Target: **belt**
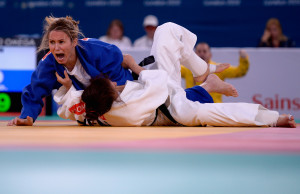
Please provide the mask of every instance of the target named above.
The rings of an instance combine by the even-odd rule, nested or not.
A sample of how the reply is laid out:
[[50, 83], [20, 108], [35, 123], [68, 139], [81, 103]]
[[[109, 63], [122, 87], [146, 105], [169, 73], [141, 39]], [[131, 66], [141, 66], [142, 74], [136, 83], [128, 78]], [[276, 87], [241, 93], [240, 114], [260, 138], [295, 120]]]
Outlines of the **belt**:
[[167, 108], [165, 104], [163, 104], [157, 108], [171, 121], [176, 124], [178, 124], [178, 123], [172, 116]]
[[[142, 67], [146, 66], [147, 65], [151, 64], [155, 62], [155, 60], [154, 56], [150, 55], [152, 56], [149, 56], [143, 59], [138, 65]], [[138, 80], [139, 75], [138, 75], [133, 72], [132, 71], [132, 75], [134, 80]]]
[[[91, 126], [94, 126], [94, 123], [90, 122], [92, 121], [88, 119], [84, 119], [84, 121], [83, 122], [78, 120], [77, 121], [78, 124], [84, 126], [89, 126], [87, 125]], [[98, 119], [97, 118], [97, 123], [101, 126], [109, 126], [111, 125], [107, 125], [103, 123]]]

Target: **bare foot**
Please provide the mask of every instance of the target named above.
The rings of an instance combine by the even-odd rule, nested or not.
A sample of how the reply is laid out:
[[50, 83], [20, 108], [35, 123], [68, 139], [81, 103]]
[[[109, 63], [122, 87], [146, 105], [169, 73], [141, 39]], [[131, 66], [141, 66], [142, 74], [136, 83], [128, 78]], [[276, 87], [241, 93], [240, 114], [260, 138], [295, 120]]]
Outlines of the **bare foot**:
[[8, 122], [7, 126], [32, 126], [33, 124], [33, 118], [29, 116], [27, 116], [26, 119], [21, 119], [17, 117], [12, 120]]
[[237, 97], [238, 95], [238, 93], [235, 87], [232, 85], [221, 80], [218, 76], [214, 74], [210, 74], [207, 78], [205, 82], [202, 84], [201, 85], [206, 91], [210, 93], [211, 92], [219, 93], [224, 95], [229, 96]]
[[221, 72], [230, 67], [230, 64], [225, 63], [221, 63], [223, 64], [220, 64], [216, 66], [216, 70], [215, 73], [217, 73]]
[[296, 124], [293, 116], [291, 115], [284, 114], [280, 115], [277, 121], [276, 126], [279, 127], [283, 127], [296, 128]]

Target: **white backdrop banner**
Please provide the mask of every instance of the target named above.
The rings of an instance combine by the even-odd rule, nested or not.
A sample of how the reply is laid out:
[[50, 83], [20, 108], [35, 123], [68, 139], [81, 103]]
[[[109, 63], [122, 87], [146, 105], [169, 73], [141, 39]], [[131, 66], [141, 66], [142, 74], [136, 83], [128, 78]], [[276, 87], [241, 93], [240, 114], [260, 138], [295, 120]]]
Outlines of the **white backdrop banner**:
[[[225, 80], [234, 85], [237, 89], [239, 93], [239, 97], [235, 98], [231, 97], [224, 97], [224, 102], [248, 102], [261, 104], [267, 108], [278, 111], [281, 113], [289, 113], [294, 115], [296, 119], [300, 119], [300, 49], [273, 49], [251, 48], [244, 49], [249, 54], [250, 65], [249, 70], [246, 76], [239, 78]], [[214, 61], [219, 62], [227, 62], [233, 65], [238, 65], [239, 55], [239, 49], [235, 48], [213, 48], [212, 51]]]
[[[243, 48], [248, 53], [250, 62], [249, 70], [246, 76], [239, 78], [225, 80], [234, 85], [237, 89], [239, 93], [239, 97], [235, 98], [231, 97], [223, 97], [223, 102], [242, 102], [257, 103], [261, 104], [267, 108], [278, 111], [282, 114], [285, 113], [289, 113], [294, 115], [295, 119], [300, 119], [300, 49], [295, 48], [291, 49], [286, 48], [282, 49], [260, 48]], [[230, 63], [233, 67], [239, 64], [239, 52], [240, 48], [212, 48], [212, 58], [214, 62]], [[149, 55], [150, 51], [148, 50], [127, 50], [122, 52], [133, 55], [137, 62]]]

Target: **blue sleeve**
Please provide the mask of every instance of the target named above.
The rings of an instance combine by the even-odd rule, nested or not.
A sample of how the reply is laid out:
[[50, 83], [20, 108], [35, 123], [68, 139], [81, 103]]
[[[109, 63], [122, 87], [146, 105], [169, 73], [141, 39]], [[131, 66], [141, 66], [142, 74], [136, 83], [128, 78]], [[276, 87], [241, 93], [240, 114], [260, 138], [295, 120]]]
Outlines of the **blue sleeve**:
[[119, 48], [114, 45], [111, 45], [105, 48], [104, 50], [105, 51], [101, 53], [102, 55], [103, 60], [102, 69], [103, 67], [102, 72], [108, 76], [111, 80], [117, 82], [119, 86], [120, 85], [124, 85], [128, 79], [129, 80], [131, 81], [133, 80], [131, 72], [128, 70], [123, 68], [121, 64], [123, 61], [123, 55]]
[[58, 82], [56, 81], [55, 70], [54, 66], [52, 66], [46, 63], [42, 62], [40, 62], [37, 68], [33, 73], [31, 79], [31, 84], [27, 85], [23, 90], [21, 98], [23, 109], [22, 107], [20, 118], [24, 119], [28, 116], [32, 117], [34, 122], [40, 113], [44, 104], [42, 99], [46, 96], [50, 95], [53, 89], [58, 87]]
[[[111, 80], [117, 82], [119, 86], [125, 84], [127, 80], [134, 80], [129, 70], [123, 68], [121, 64], [123, 61], [123, 54], [117, 46], [100, 41], [96, 39], [82, 39], [84, 40], [79, 40], [79, 44], [83, 46], [76, 47], [78, 55], [80, 59], [82, 64], [85, 68], [90, 76], [93, 78], [97, 76], [102, 73], [107, 75]], [[93, 68], [90, 66], [92, 64]]]

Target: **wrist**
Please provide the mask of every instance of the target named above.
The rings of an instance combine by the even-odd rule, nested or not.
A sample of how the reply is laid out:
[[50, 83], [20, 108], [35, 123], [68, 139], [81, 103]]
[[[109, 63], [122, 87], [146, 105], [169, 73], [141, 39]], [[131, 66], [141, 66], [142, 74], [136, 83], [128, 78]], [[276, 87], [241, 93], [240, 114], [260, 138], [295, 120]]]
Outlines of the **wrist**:
[[217, 68], [217, 66], [215, 65], [209, 64], [210, 74], [213, 73], [215, 73]]
[[73, 85], [67, 85], [69, 86], [65, 86], [66, 90], [68, 91], [72, 86]]

